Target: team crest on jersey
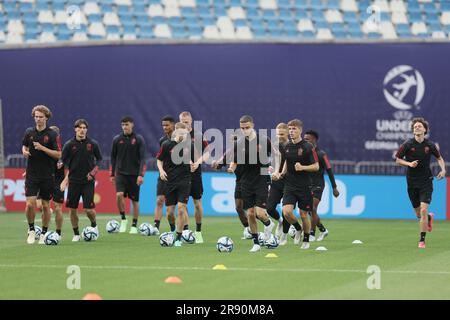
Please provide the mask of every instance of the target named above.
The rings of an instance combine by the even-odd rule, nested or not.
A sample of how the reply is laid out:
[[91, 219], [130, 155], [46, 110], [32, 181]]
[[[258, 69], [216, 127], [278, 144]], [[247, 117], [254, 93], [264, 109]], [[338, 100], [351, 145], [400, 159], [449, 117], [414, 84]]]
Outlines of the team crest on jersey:
[[46, 134], [43, 138], [43, 141], [45, 144], [49, 142], [49, 138]]
[[133, 146], [136, 142], [136, 140], [134, 137], [131, 141], [131, 143]]
[[120, 139], [119, 144], [123, 144], [124, 142], [125, 141], [121, 140]]
[[415, 148], [411, 148], [411, 151], [414, 152], [417, 150]]
[[303, 152], [303, 150], [304, 149], [300, 148], [298, 150], [298, 156], [302, 156]]
[[430, 150], [430, 149], [427, 145], [424, 150], [426, 154], [427, 153], [428, 154]]
[[88, 143], [86, 146], [87, 150], [88, 151], [92, 151], [92, 144]]

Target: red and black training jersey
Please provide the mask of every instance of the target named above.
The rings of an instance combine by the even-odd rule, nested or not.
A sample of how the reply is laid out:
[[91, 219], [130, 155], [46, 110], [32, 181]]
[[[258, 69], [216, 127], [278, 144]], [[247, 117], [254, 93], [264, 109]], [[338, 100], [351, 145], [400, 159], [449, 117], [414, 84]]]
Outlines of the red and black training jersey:
[[167, 182], [171, 184], [185, 183], [189, 183], [191, 180], [191, 174], [190, 169], [189, 158], [185, 160], [185, 155], [189, 154], [190, 142], [188, 141], [184, 141], [179, 144], [172, 140], [166, 140], [162, 145], [157, 155], [157, 159], [163, 162], [163, 168], [167, 175], [168, 180]]
[[[194, 128], [190, 133], [191, 143], [191, 161], [194, 162], [198, 161], [203, 155], [203, 154], [205, 150], [208, 145], [207, 141], [203, 139], [203, 134], [200, 132], [194, 132]], [[199, 165], [196, 171], [193, 172], [192, 175], [201, 175], [201, 165]]]
[[88, 183], [87, 176], [89, 174], [94, 177], [98, 170], [98, 163], [103, 159], [97, 141], [88, 137], [83, 140], [77, 140], [74, 136], [74, 138], [66, 142], [63, 148], [61, 159], [66, 169], [69, 169], [69, 183]]
[[268, 179], [267, 170], [270, 164], [270, 159], [272, 148], [271, 142], [269, 138], [265, 136], [257, 134], [255, 139], [251, 141], [246, 137], [239, 139], [235, 144], [234, 162], [238, 164], [239, 170], [240, 177], [239, 181], [244, 185], [253, 185], [257, 184], [261, 176], [266, 174]]
[[31, 155], [28, 159], [26, 173], [27, 179], [50, 179], [54, 177], [55, 171], [55, 159], [46, 154], [44, 151], [35, 150], [33, 142], [37, 142], [51, 150], [61, 150], [61, 143], [58, 134], [54, 131], [47, 127], [43, 131], [38, 131], [35, 127], [31, 127], [26, 130], [23, 138], [22, 145], [28, 147], [29, 151]]
[[286, 160], [287, 168], [287, 172], [285, 178], [285, 186], [290, 189], [301, 188], [312, 185], [312, 180], [311, 173], [306, 171], [295, 171], [295, 165], [298, 161], [301, 165], [305, 166], [313, 164], [318, 161], [318, 157], [315, 149], [312, 144], [303, 140], [299, 141], [301, 142], [295, 143], [291, 141], [285, 146], [284, 151], [284, 155]]
[[435, 143], [425, 138], [422, 143], [417, 142], [413, 137], [403, 143], [400, 147], [396, 154], [396, 157], [410, 162], [418, 160], [418, 164], [416, 168], [407, 167], [407, 178], [414, 181], [418, 181], [426, 180], [433, 176], [430, 167], [431, 154], [437, 158], [441, 157], [440, 153]]
[[131, 135], [120, 134], [114, 137], [112, 145], [111, 156], [111, 170], [110, 175], [114, 176], [117, 174], [135, 176], [144, 176], [146, 169], [146, 147], [144, 138], [140, 135], [133, 132]]
[[329, 178], [333, 188], [337, 187], [332, 169], [331, 164], [326, 153], [322, 150], [316, 147], [316, 149], [315, 147], [317, 153], [319, 164], [319, 171], [315, 172], [311, 172], [312, 184], [315, 186], [320, 186], [324, 187], [325, 183], [324, 178], [325, 169], [327, 171]]

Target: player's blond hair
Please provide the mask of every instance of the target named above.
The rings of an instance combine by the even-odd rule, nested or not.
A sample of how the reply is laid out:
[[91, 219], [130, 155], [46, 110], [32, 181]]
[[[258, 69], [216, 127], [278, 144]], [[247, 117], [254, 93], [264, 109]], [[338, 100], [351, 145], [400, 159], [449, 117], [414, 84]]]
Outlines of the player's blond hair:
[[37, 105], [32, 109], [31, 116], [34, 117], [36, 111], [43, 113], [47, 119], [50, 119], [52, 115], [52, 113], [49, 108], [43, 105]]
[[276, 129], [283, 129], [288, 130], [288, 126], [287, 124], [282, 122], [283, 123], [279, 123], [276, 127]]
[[183, 117], [188, 117], [192, 119], [192, 116], [190, 112], [188, 111], [185, 111], [181, 112], [179, 116], [180, 118]]
[[303, 129], [303, 122], [301, 120], [297, 119], [293, 119], [288, 122], [288, 126], [294, 126], [301, 129], [302, 127]]
[[187, 127], [184, 123], [180, 122], [177, 122], [175, 125], [175, 130], [180, 129], [187, 129]]

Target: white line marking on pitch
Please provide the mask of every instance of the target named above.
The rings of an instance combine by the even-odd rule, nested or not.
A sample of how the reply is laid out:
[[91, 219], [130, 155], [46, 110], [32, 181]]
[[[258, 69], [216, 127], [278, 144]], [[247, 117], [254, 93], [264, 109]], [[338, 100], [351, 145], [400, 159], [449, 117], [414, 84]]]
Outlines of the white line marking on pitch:
[[[281, 268], [257, 268], [235, 267], [229, 267], [227, 271], [248, 271], [271, 272], [293, 272], [297, 273], [306, 272], [317, 272], [356, 273], [366, 273], [367, 270], [345, 269], [293, 269], [289, 268], [285, 269]], [[183, 267], [161, 266], [86, 266], [80, 265], [79, 268], [90, 269], [109, 269], [113, 270], [118, 269], [145, 270], [175, 270], [198, 271], [213, 271], [212, 268], [206, 267]], [[403, 274], [415, 274], [446, 275], [450, 275], [450, 271], [426, 271], [404, 270], [382, 270], [382, 273]], [[58, 268], [64, 269], [68, 266], [62, 265], [28, 265], [0, 264], [0, 268]]]

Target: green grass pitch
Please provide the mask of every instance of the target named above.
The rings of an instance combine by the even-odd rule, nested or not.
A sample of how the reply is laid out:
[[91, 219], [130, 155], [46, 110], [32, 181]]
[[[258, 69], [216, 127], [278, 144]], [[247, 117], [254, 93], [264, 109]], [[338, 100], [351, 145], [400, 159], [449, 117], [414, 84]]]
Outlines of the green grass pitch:
[[[6, 213], [0, 215], [0, 299], [80, 299], [87, 293], [97, 293], [105, 299], [271, 299], [450, 299], [450, 221], [437, 221], [431, 234], [427, 234], [427, 249], [417, 249], [418, 233], [417, 221], [379, 220], [323, 220], [331, 234], [322, 243], [313, 242], [309, 251], [300, 250], [290, 239], [287, 246], [252, 254], [248, 252], [252, 245], [251, 240], [241, 240], [243, 228], [236, 217], [223, 218], [215, 217], [205, 218], [203, 224], [204, 244], [186, 245], [180, 248], [164, 248], [159, 245], [158, 237], [123, 234], [108, 234], [105, 230], [106, 221], [113, 218], [118, 220], [118, 216], [100, 215], [98, 219], [100, 236], [96, 242], [71, 243], [72, 234], [69, 218], [65, 215], [62, 241], [58, 246], [26, 245], [26, 223], [24, 214]], [[81, 289], [67, 289], [67, 267], [71, 265], [78, 265], [81, 271]], [[367, 267], [375, 265], [381, 269], [380, 280], [381, 288], [369, 290], [367, 284], [369, 277]], [[215, 246], [217, 239], [226, 235], [234, 240], [234, 250], [230, 253], [219, 253]], [[176, 276], [182, 279], [182, 284], [168, 284], [163, 281], [170, 276]], [[212, 270], [216, 264], [224, 264], [228, 270]], [[150, 222], [151, 217], [143, 215], [138, 223]], [[168, 223], [164, 220], [161, 224], [161, 231], [168, 231]], [[83, 217], [80, 221], [80, 228], [88, 225], [88, 220]], [[314, 251], [319, 246], [325, 246], [329, 251]], [[267, 253], [275, 253], [278, 258], [266, 258]], [[351, 243], [356, 239], [364, 241], [360, 246]], [[191, 228], [195, 224], [191, 216]]]

